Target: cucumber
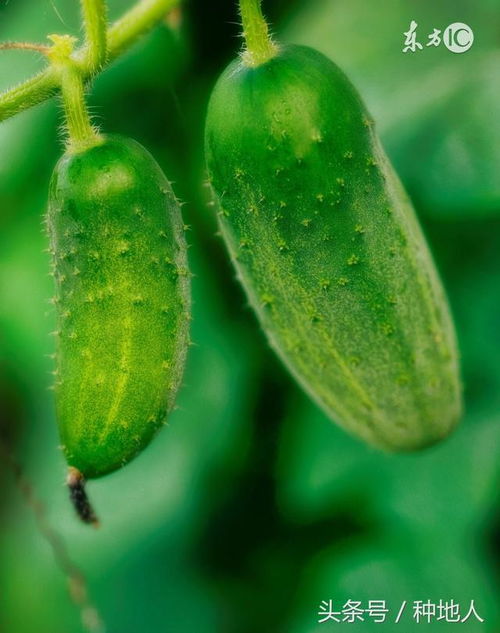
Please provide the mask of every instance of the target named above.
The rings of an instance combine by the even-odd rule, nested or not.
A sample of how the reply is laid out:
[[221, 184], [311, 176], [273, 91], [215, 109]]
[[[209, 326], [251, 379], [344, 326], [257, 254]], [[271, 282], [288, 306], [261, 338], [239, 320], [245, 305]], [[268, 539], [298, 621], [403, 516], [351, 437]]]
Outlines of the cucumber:
[[354, 87], [334, 63], [310, 47], [272, 45], [259, 60], [246, 53], [229, 65], [216, 84], [208, 108], [205, 143], [208, 172], [219, 213], [221, 231], [239, 277], [272, 347], [299, 383], [339, 425], [373, 445], [387, 451], [413, 451], [432, 444], [447, 436], [460, 418], [462, 404], [456, 338], [444, 291], [410, 201], [381, 147], [371, 119]]
[[[110, 136], [85, 151], [66, 153], [57, 164], [51, 180], [47, 218], [56, 288], [55, 301], [58, 321], [55, 388], [56, 410], [62, 446], [70, 468], [69, 486], [73, 490], [83, 479], [100, 477], [125, 465], [146, 446], [166, 419], [181, 381], [189, 338], [190, 287], [183, 225], [179, 206], [169, 183], [153, 158], [140, 144], [128, 139]], [[79, 512], [90, 523], [89, 511]]]

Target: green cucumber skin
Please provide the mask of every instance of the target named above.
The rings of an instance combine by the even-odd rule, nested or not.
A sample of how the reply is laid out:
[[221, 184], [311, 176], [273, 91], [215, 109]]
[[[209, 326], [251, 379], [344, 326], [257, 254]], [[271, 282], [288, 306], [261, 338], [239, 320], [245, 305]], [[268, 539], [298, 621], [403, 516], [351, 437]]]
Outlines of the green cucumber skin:
[[410, 202], [382, 150], [361, 99], [344, 74], [325, 56], [307, 47], [286, 46], [269, 62], [251, 69], [238, 59], [228, 66], [215, 87], [209, 104], [206, 127], [206, 153], [209, 176], [218, 206], [221, 230], [241, 281], [273, 348], [309, 394], [344, 428], [385, 451], [410, 451], [428, 446], [447, 436], [460, 418], [462, 403], [455, 333], [444, 292]]
[[148, 444], [172, 407], [180, 383], [188, 345], [190, 290], [184, 231], [179, 205], [167, 180], [152, 156], [134, 140], [110, 136], [101, 144], [80, 154], [65, 154], [56, 166], [51, 180], [47, 221], [56, 287], [57, 330], [56, 411], [62, 445], [69, 465], [75, 467], [87, 478], [98, 477], [122, 467]]

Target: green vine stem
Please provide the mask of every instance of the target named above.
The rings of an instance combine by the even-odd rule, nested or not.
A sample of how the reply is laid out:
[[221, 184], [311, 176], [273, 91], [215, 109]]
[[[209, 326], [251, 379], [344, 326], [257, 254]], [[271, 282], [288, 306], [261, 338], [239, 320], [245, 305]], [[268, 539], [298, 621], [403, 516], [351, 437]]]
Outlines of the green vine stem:
[[107, 56], [107, 8], [105, 0], [81, 0], [82, 12], [87, 47], [86, 62], [89, 68], [90, 74], [95, 74], [105, 65]]
[[[108, 55], [106, 63], [113, 61], [124, 53], [143, 35], [157, 24], [173, 9], [180, 5], [181, 0], [141, 0], [113, 24], [107, 31]], [[0, 94], [0, 122], [41, 103], [56, 94], [60, 89], [60, 73], [51, 65], [38, 74], [15, 87]], [[92, 66], [89, 60], [89, 45], [87, 44], [74, 53], [73, 58], [80, 68], [82, 80], [86, 82], [92, 75]]]
[[92, 126], [85, 101], [84, 84], [80, 67], [74, 60], [72, 56], [75, 39], [68, 35], [61, 36], [53, 35], [48, 38], [53, 42], [53, 46], [48, 54], [48, 58], [59, 75], [68, 138], [67, 143], [67, 150], [74, 153], [86, 150], [102, 142], [102, 138], [97, 130]]
[[108, 33], [109, 60], [112, 61], [119, 57], [127, 50], [145, 33], [165, 18], [173, 9], [177, 8], [182, 4], [181, 0], [141, 0], [119, 19], [110, 29]]
[[270, 35], [268, 26], [261, 9], [261, 0], [240, 0], [240, 10], [243, 28], [243, 33], [246, 44], [246, 49], [243, 54], [243, 58], [246, 64], [250, 66], [257, 66], [266, 62], [277, 54], [278, 47], [273, 41]]

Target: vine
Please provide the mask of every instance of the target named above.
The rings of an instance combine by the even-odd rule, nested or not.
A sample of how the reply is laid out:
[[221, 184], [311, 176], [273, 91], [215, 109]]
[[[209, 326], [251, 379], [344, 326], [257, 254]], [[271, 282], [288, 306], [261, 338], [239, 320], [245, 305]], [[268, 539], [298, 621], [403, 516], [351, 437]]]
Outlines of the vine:
[[[77, 69], [82, 81], [87, 81], [99, 73], [109, 64], [125, 53], [138, 39], [162, 21], [169, 12], [180, 5], [181, 0], [141, 0], [108, 28], [106, 17], [107, 13], [105, 0], [81, 0], [83, 22], [85, 31], [85, 44], [70, 54], [70, 62]], [[57, 64], [49, 63], [41, 72], [16, 86], [0, 94], [0, 122], [39, 104], [56, 95], [61, 90], [64, 74]], [[10, 42], [0, 46], [5, 49], [21, 48], [43, 52], [49, 57], [53, 46], [46, 46], [24, 42], [19, 44]]]

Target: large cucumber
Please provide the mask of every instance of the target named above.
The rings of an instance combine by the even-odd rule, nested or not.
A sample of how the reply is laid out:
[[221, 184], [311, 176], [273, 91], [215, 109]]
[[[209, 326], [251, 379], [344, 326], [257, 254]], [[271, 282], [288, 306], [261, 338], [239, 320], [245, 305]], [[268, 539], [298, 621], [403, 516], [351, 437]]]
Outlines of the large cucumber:
[[55, 388], [57, 416], [63, 448], [72, 472], [87, 478], [98, 477], [123, 466], [146, 446], [165, 419], [172, 406], [181, 380], [188, 342], [189, 290], [185, 240], [179, 205], [166, 178], [152, 156], [136, 142], [118, 137], [109, 137], [83, 152], [65, 154], [56, 167], [51, 183], [47, 221], [53, 257], [58, 321], [57, 367]]
[[448, 435], [461, 414], [461, 392], [454, 329], [440, 280], [409, 200], [382, 149], [369, 116], [357, 92], [339, 68], [319, 52], [304, 46], [275, 46], [263, 61], [244, 55], [229, 65], [214, 89], [209, 106], [206, 127], [206, 154], [210, 179], [218, 201], [221, 230], [239, 276], [273, 348], [299, 382], [336, 422], [370, 443], [390, 451], [409, 451], [429, 445]]

